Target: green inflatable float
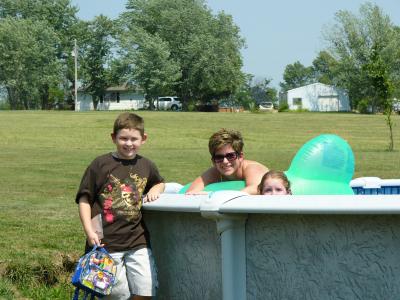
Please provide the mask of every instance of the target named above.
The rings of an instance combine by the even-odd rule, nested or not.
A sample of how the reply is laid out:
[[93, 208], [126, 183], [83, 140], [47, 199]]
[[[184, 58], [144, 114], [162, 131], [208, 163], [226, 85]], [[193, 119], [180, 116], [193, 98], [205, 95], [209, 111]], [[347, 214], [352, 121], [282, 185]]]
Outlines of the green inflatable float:
[[[224, 190], [238, 190], [236, 191], [242, 190], [245, 186], [245, 182], [243, 181], [225, 181], [223, 182], [214, 183], [207, 185], [204, 189], [204, 191], [210, 192]], [[187, 183], [179, 192], [179, 194], [184, 194], [191, 184], [192, 183]]]
[[[291, 184], [292, 195], [349, 195], [354, 194], [350, 186], [350, 182], [354, 173], [354, 156], [351, 148], [348, 143], [337, 135], [329, 134], [325, 134], [316, 137], [305, 143], [296, 154], [291, 163], [289, 169], [285, 172]], [[245, 186], [245, 181], [227, 181], [210, 184], [203, 189], [209, 192], [224, 190], [242, 190]], [[189, 187], [191, 183], [188, 183], [178, 192], [183, 195]]]
[[329, 134], [323, 134], [312, 139], [303, 145], [292, 160], [290, 167], [285, 173], [291, 183], [291, 187], [293, 195], [327, 195], [354, 194], [350, 186], [350, 182], [354, 173], [354, 156], [351, 148], [348, 143], [337, 135]]

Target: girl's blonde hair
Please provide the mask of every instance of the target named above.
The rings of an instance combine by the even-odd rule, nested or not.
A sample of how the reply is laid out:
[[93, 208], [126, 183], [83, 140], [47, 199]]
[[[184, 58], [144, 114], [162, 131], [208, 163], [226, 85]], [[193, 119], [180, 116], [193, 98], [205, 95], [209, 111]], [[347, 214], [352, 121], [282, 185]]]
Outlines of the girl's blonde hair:
[[280, 179], [282, 182], [288, 194], [291, 193], [290, 183], [286, 175], [281, 171], [280, 171], [271, 170], [266, 173], [263, 176], [259, 185], [258, 186], [258, 193], [261, 194], [264, 188], [264, 183], [266, 179], [271, 178]]

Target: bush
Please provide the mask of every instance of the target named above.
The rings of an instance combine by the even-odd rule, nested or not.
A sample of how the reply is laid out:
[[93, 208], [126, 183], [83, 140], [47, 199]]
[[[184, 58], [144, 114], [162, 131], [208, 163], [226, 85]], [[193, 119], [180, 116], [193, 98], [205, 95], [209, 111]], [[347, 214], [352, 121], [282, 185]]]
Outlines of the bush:
[[249, 111], [253, 112], [257, 112], [258, 110], [258, 105], [257, 107], [256, 103], [252, 102], [249, 102], [247, 106], [248, 106]]
[[8, 102], [4, 101], [0, 101], [0, 110], [10, 110], [10, 106]]
[[196, 111], [196, 105], [193, 103], [189, 103], [187, 107], [187, 110], [190, 112]]
[[359, 113], [365, 114], [369, 113], [369, 101], [367, 99], [363, 99], [359, 101], [357, 105], [357, 109]]
[[289, 107], [287, 103], [281, 103], [278, 108], [278, 112], [285, 112], [289, 110]]
[[309, 112], [309, 109], [304, 108], [301, 106], [300, 106], [294, 111], [296, 112], [300, 112], [301, 113], [305, 112]]

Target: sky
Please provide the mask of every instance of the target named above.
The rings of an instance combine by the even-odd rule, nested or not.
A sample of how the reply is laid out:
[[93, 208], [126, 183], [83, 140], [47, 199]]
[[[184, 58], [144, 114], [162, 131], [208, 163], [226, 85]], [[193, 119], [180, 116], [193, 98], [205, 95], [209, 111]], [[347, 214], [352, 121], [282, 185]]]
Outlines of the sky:
[[[360, 5], [367, 1], [357, 0], [324, 0], [282, 0], [278, 1], [264, 0], [206, 0], [207, 6], [215, 13], [222, 11], [232, 16], [235, 24], [240, 28], [241, 36], [246, 40], [246, 47], [241, 51], [243, 59], [243, 71], [254, 75], [256, 79], [270, 78], [274, 87], [279, 88], [279, 83], [283, 81], [282, 77], [286, 66], [297, 61], [308, 67], [320, 51], [328, 47], [322, 36], [323, 29], [331, 27], [335, 22], [335, 13], [340, 10], [345, 10], [358, 14]], [[79, 8], [78, 17], [87, 21], [97, 15], [102, 14], [115, 19], [125, 8], [126, 0], [71, 0], [72, 4]], [[395, 25], [400, 26], [400, 0], [377, 0], [369, 2], [377, 4], [390, 18]]]

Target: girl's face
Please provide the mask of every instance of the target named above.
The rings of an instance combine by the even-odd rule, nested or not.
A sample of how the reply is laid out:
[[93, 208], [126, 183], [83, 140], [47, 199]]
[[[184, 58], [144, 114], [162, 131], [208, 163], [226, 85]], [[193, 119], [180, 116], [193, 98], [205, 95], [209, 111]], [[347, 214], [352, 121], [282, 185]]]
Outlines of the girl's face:
[[263, 189], [261, 190], [261, 194], [264, 195], [285, 195], [289, 194], [284, 185], [281, 179], [275, 178], [267, 178], [264, 182]]

